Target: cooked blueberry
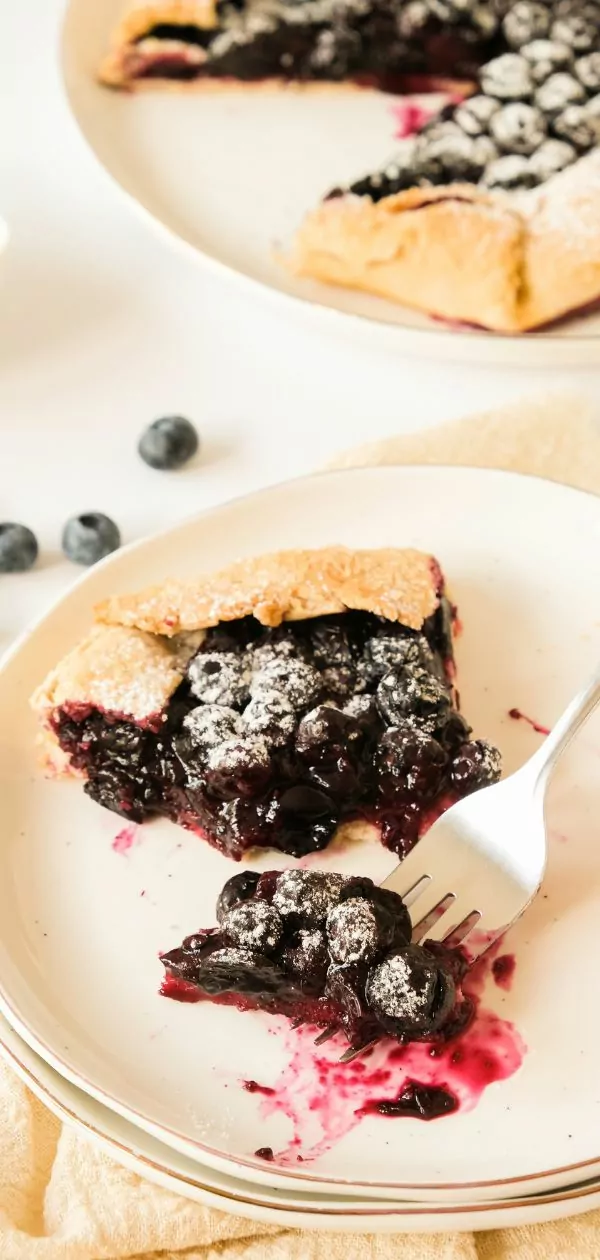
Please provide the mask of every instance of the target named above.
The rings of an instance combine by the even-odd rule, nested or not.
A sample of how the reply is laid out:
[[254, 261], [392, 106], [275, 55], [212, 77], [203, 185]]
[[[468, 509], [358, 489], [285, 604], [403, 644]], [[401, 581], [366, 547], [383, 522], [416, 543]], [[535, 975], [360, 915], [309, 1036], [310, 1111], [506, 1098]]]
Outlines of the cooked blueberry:
[[292, 973], [303, 992], [322, 993], [329, 961], [325, 934], [318, 926], [301, 927], [293, 935], [282, 955], [282, 963], [285, 970]]
[[583, 105], [570, 105], [553, 119], [553, 130], [557, 137], [574, 145], [578, 150], [583, 151], [591, 148], [600, 141], [600, 115], [593, 116], [589, 108], [591, 101]]
[[270, 905], [275, 893], [280, 872], [277, 870], [271, 870], [262, 873], [258, 881], [255, 894], [257, 899], [266, 900]]
[[336, 873], [298, 870], [289, 869], [279, 874], [272, 903], [284, 920], [290, 916], [304, 924], [319, 924], [324, 922], [331, 908], [337, 904], [344, 881], [344, 877]]
[[553, 40], [567, 45], [577, 53], [586, 53], [592, 50], [598, 38], [598, 15], [596, 7], [586, 6], [587, 12], [575, 12], [558, 18], [552, 25], [550, 33]]
[[325, 991], [325, 995], [333, 999], [340, 1007], [340, 1021], [351, 1043], [356, 1044], [364, 1043], [377, 1036], [381, 1031], [368, 1008], [365, 996], [365, 984], [368, 967], [364, 964], [331, 964], [328, 970]]
[[62, 536], [62, 549], [67, 558], [77, 564], [88, 566], [94, 564], [120, 547], [121, 539], [119, 530], [114, 521], [103, 513], [91, 512], [70, 518], [65, 525]]
[[276, 797], [264, 800], [256, 800], [239, 796], [227, 801], [220, 807], [215, 824], [216, 835], [224, 852], [235, 859], [239, 859], [244, 852], [255, 846], [274, 846], [279, 804]]
[[447, 756], [438, 742], [424, 731], [403, 720], [399, 725], [389, 728], [383, 735], [376, 751], [374, 762], [379, 792], [386, 803], [409, 800], [417, 801], [431, 799], [439, 789], [447, 763]]
[[[575, 64], [575, 72], [579, 80], [588, 92], [600, 92], [600, 50], [591, 53], [578, 59]], [[599, 15], [599, 25], [600, 23], [600, 13]]]
[[455, 1003], [456, 991], [453, 979], [422, 946], [410, 945], [388, 957], [370, 971], [366, 984], [366, 999], [369, 1007], [387, 1031], [393, 1035], [409, 1038], [426, 1038], [436, 1032], [448, 1018]]
[[207, 994], [215, 996], [228, 992], [237, 992], [241, 994], [258, 994], [271, 992], [275, 993], [282, 985], [282, 973], [273, 961], [264, 955], [246, 948], [228, 947], [214, 951], [196, 967], [196, 980]]
[[572, 50], [565, 44], [545, 39], [533, 41], [522, 49], [522, 54], [530, 64], [532, 78], [536, 84], [541, 84], [554, 73], [570, 68], [573, 60]]
[[311, 784], [324, 791], [330, 799], [340, 804], [349, 805], [360, 794], [362, 786], [362, 768], [348, 752], [333, 749], [331, 753], [325, 756], [314, 764], [307, 767], [307, 776], [310, 780]]
[[516, 100], [526, 100], [530, 98], [533, 86], [530, 65], [523, 55], [515, 53], [506, 53], [485, 64], [480, 71], [480, 81], [482, 90], [485, 95], [493, 97], [503, 101]]
[[237, 946], [268, 955], [276, 950], [282, 939], [283, 929], [281, 918], [275, 909], [264, 900], [247, 900], [228, 912], [221, 921], [222, 930], [233, 943]]
[[505, 155], [491, 162], [485, 171], [481, 182], [485, 187], [505, 191], [512, 191], [530, 189], [537, 184], [538, 178], [528, 158], [518, 155]]
[[431, 733], [444, 723], [452, 707], [450, 695], [447, 688], [436, 678], [426, 670], [408, 667], [391, 671], [382, 678], [377, 690], [377, 701], [381, 714], [388, 723], [394, 725], [409, 717], [423, 729]]
[[530, 164], [538, 179], [542, 182], [564, 169], [575, 161], [578, 156], [574, 146], [565, 141], [554, 139], [547, 139], [530, 158]]
[[235, 709], [241, 707], [248, 698], [249, 692], [250, 672], [245, 656], [234, 652], [220, 652], [200, 651], [189, 664], [187, 673], [193, 695], [208, 705], [220, 705]]
[[329, 760], [346, 751], [360, 750], [364, 741], [364, 735], [359, 723], [353, 718], [335, 707], [322, 705], [312, 710], [303, 717], [298, 726], [295, 744], [296, 753], [305, 762], [313, 765], [324, 758]]
[[300, 659], [286, 656], [281, 656], [263, 665], [252, 675], [250, 690], [252, 697], [260, 700], [262, 696], [271, 692], [282, 693], [295, 711], [309, 708], [316, 702], [322, 689], [321, 676], [315, 668]]
[[143, 777], [137, 778], [128, 774], [123, 768], [117, 765], [104, 766], [92, 774], [84, 785], [84, 791], [94, 801], [131, 822], [141, 822], [151, 814], [156, 805], [151, 786]]
[[573, 75], [563, 72], [557, 72], [549, 77], [537, 90], [535, 94], [535, 102], [538, 107], [547, 117], [551, 118], [563, 112], [566, 107], [573, 104], [581, 104], [586, 98], [586, 93], [581, 83]]
[[463, 745], [453, 760], [450, 766], [449, 776], [451, 784], [463, 794], [499, 781], [501, 771], [501, 759], [499, 751], [485, 740], [476, 740]]
[[490, 124], [490, 130], [494, 139], [501, 148], [511, 153], [530, 155], [541, 145], [547, 135], [547, 127], [545, 117], [539, 108], [523, 102], [514, 102], [502, 107], [493, 117]]
[[453, 709], [448, 714], [445, 721], [437, 727], [435, 737], [438, 743], [443, 747], [445, 751], [451, 753], [468, 740], [471, 733], [471, 728], [460, 713]]
[[23, 572], [29, 570], [36, 561], [38, 554], [38, 545], [36, 537], [28, 527], [14, 522], [0, 523], [0, 573], [17, 572]]
[[367, 639], [359, 668], [369, 681], [377, 680], [390, 671], [409, 665], [427, 669], [435, 673], [435, 660], [426, 639], [421, 635], [415, 636], [383, 634]]
[[199, 441], [197, 431], [190, 421], [180, 416], [168, 416], [159, 419], [149, 425], [139, 440], [138, 451], [143, 460], [154, 469], [163, 470], [174, 470], [186, 464], [196, 453], [199, 447]]
[[278, 824], [277, 846], [285, 852], [298, 856], [323, 849], [336, 831], [339, 819], [339, 814], [330, 796], [311, 786], [300, 784], [286, 790], [279, 799], [280, 810]]
[[198, 705], [187, 713], [183, 721], [183, 725], [193, 745], [205, 753], [225, 741], [240, 735], [243, 729], [240, 715], [232, 708], [217, 704]]
[[296, 726], [296, 715], [290, 702], [283, 693], [273, 690], [266, 690], [253, 698], [244, 710], [243, 719], [246, 730], [253, 735], [264, 736], [269, 746], [275, 748], [280, 747], [287, 743], [293, 734]]
[[371, 962], [382, 948], [375, 909], [371, 902], [363, 898], [351, 898], [340, 903], [331, 910], [327, 918], [326, 924], [329, 952], [333, 961], [337, 963]]
[[351, 666], [354, 658], [347, 627], [341, 619], [332, 619], [324, 618], [318, 620], [310, 632], [309, 641], [315, 663], [320, 668], [346, 666]]
[[512, 48], [519, 50], [531, 41], [544, 38], [548, 33], [551, 21], [551, 13], [547, 6], [534, 0], [517, 0], [503, 19], [502, 28], [508, 42]]
[[377, 705], [375, 696], [362, 694], [355, 696], [344, 705], [343, 713], [354, 719], [364, 736], [369, 739], [378, 734], [381, 729], [382, 721]]
[[477, 158], [478, 151], [475, 147], [474, 140], [453, 123], [441, 124], [454, 130], [450, 133], [428, 137], [424, 136], [417, 153], [416, 168], [420, 178], [434, 184], [456, 181], [477, 182], [483, 169]]
[[343, 885], [340, 895], [340, 903], [350, 899], [364, 898], [372, 904], [377, 922], [380, 942], [385, 949], [401, 946], [410, 943], [412, 932], [410, 916], [401, 897], [390, 889], [378, 886], [366, 877], [349, 877]]
[[219, 794], [255, 796], [264, 791], [272, 775], [273, 765], [266, 742], [262, 737], [234, 737], [220, 743], [208, 753], [205, 774], [208, 786]]
[[214, 929], [209, 928], [207, 929], [202, 929], [184, 939], [182, 947], [186, 952], [197, 954], [208, 949], [212, 949], [219, 948], [223, 943], [221, 935]]
[[482, 95], [477, 95], [466, 99], [455, 109], [454, 118], [456, 122], [466, 134], [474, 138], [486, 133], [489, 127], [492, 116], [500, 107], [499, 101], [491, 97]]
[[216, 911], [217, 920], [221, 923], [223, 919], [229, 912], [253, 897], [260, 879], [259, 873], [250, 870], [240, 872], [230, 878], [223, 887], [217, 900]]

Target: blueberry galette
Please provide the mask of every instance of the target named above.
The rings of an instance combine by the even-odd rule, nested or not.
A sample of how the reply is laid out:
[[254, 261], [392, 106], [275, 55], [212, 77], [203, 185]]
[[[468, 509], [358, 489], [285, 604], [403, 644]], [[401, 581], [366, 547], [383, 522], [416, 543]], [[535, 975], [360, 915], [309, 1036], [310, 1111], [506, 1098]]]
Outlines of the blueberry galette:
[[135, 595], [111, 598], [97, 609], [97, 622], [88, 636], [51, 673], [32, 700], [42, 720], [44, 748], [54, 769], [69, 770], [85, 778], [84, 790], [94, 800], [134, 823], [160, 814], [194, 830], [234, 860], [255, 846], [272, 847], [297, 857], [326, 847], [341, 824], [375, 824], [385, 845], [402, 856], [450, 802], [499, 777], [499, 754], [485, 741], [475, 740], [455, 701], [452, 643], [454, 616], [436, 560], [415, 550], [355, 551], [336, 547], [313, 551], [289, 551], [241, 562], [217, 574], [187, 583], [172, 581]]
[[187, 937], [181, 946], [160, 956], [166, 972], [161, 992], [179, 1001], [208, 1000], [245, 1010], [258, 1009], [285, 1015], [295, 1020], [342, 1029], [354, 1048], [390, 1035], [402, 1042], [445, 1040], [463, 1030], [473, 1013], [472, 1003], [460, 991], [466, 963], [460, 954], [436, 943], [411, 944], [411, 920], [399, 895], [375, 885], [368, 878], [297, 869], [259, 874], [250, 870], [231, 877], [224, 886], [216, 903], [217, 926]]
[[395, 92], [445, 89], [451, 102], [402, 141], [384, 168], [332, 191], [302, 225], [287, 263], [300, 275], [370, 292], [448, 319], [506, 332], [535, 328], [600, 299], [600, 0], [187, 0], [149, 4], [134, 0], [116, 30], [112, 50], [101, 66], [101, 79], [112, 86], [133, 89], [158, 83], [207, 89], [238, 84], [360, 85]]

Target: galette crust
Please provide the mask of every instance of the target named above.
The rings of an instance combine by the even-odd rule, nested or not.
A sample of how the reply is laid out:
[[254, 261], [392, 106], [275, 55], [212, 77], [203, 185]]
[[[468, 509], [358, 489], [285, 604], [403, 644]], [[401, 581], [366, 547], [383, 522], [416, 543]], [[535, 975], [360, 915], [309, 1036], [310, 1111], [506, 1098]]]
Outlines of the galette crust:
[[175, 641], [118, 626], [96, 626], [48, 675], [31, 699], [32, 706], [45, 721], [57, 707], [67, 704], [85, 704], [143, 721], [160, 713], [181, 681], [189, 660], [199, 645], [201, 636], [197, 635]]
[[96, 611], [99, 623], [49, 674], [30, 700], [42, 723], [45, 754], [62, 772], [65, 762], [57, 763], [58, 745], [50, 720], [60, 706], [86, 704], [141, 722], [158, 717], [183, 678], [188, 663], [202, 641], [206, 627], [252, 614], [266, 626], [275, 626], [285, 619], [302, 619], [352, 608], [369, 610], [417, 630], [438, 606], [442, 581], [440, 570], [433, 558], [416, 550], [391, 549], [355, 551], [338, 546], [320, 550], [283, 552], [238, 562], [219, 572], [188, 583], [168, 582], [132, 596], [117, 596], [104, 602]]
[[291, 550], [240, 561], [215, 574], [203, 576], [191, 582], [169, 581], [130, 596], [114, 596], [95, 609], [98, 620], [167, 636], [201, 629], [251, 614], [265, 626], [276, 626], [285, 620], [297, 620], [355, 609], [368, 610], [418, 631], [439, 604], [439, 571], [432, 557], [412, 549], [355, 550], [342, 547], [331, 547], [319, 550]]
[[540, 326], [600, 299], [600, 147], [533, 191], [519, 194], [489, 194], [469, 184], [409, 190], [373, 203], [369, 198], [346, 195], [330, 199], [308, 214], [296, 237], [288, 265], [297, 274], [375, 294], [447, 319], [475, 324], [494, 331], [517, 332]]
[[[197, 26], [203, 29], [212, 29], [217, 25], [216, 0], [165, 0], [151, 4], [144, 0], [131, 0], [118, 24], [112, 34], [110, 51], [99, 66], [99, 80], [108, 86], [132, 88], [143, 82], [163, 85], [163, 80], [134, 80], [136, 42], [140, 40], [155, 26], [160, 24]], [[187, 85], [179, 83], [178, 87]]]

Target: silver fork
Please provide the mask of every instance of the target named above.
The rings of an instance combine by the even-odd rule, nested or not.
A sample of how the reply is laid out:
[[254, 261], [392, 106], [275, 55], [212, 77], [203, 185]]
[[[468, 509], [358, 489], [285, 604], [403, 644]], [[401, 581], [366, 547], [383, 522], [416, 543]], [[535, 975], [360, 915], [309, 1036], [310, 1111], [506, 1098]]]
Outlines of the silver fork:
[[[412, 941], [440, 940], [451, 947], [472, 941], [468, 951], [471, 964], [486, 950], [521, 916], [539, 889], [546, 864], [546, 837], [543, 806], [548, 779], [562, 753], [600, 701], [600, 668], [596, 670], [584, 689], [572, 700], [538, 750], [520, 769], [499, 783], [480, 790], [448, 809], [381, 885], [401, 895], [408, 907], [416, 906], [419, 917], [413, 929]], [[368, 1046], [350, 1047], [339, 1061], [348, 1063], [366, 1050]], [[330, 1025], [315, 1040], [319, 1046], [339, 1030]], [[471, 934], [477, 927], [477, 941]]]

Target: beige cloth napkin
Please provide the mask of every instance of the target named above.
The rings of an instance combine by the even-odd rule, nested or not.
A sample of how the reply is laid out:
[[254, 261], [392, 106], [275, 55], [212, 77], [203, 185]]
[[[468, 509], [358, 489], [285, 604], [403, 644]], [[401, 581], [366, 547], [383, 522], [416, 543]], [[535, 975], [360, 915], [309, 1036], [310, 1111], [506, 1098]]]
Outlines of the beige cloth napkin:
[[[600, 1211], [552, 1224], [478, 1234], [428, 1235], [341, 1235], [304, 1233], [265, 1226], [197, 1206], [173, 1193], [158, 1189], [105, 1156], [85, 1137], [58, 1122], [0, 1060], [0, 1260], [182, 1260], [353, 1260], [547, 1260], [600, 1260]], [[488, 466], [527, 472], [600, 493], [600, 431], [587, 404], [575, 396], [531, 401], [420, 433], [374, 443], [340, 457], [334, 467], [387, 463], [438, 463]]]

